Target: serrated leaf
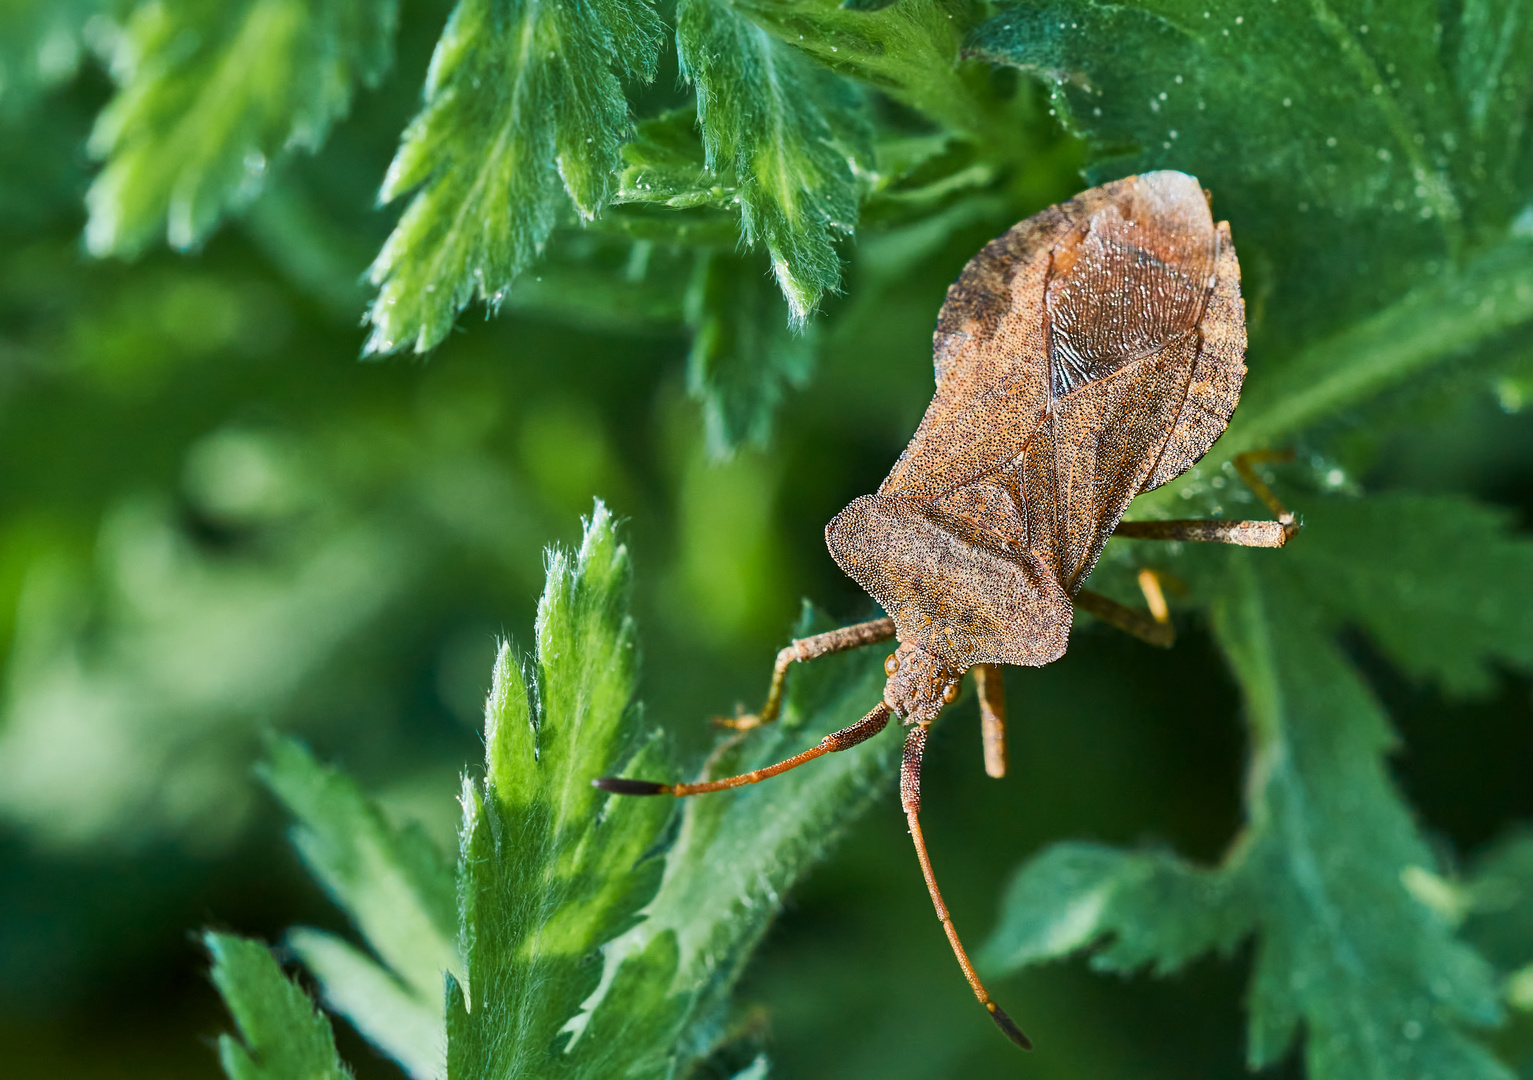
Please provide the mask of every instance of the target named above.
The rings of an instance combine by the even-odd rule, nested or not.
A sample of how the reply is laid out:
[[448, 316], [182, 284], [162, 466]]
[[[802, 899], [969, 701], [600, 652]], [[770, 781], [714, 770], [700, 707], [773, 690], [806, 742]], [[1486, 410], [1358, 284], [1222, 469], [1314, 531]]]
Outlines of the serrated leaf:
[[784, 304], [754, 260], [705, 251], [699, 252], [687, 298], [687, 323], [693, 335], [688, 357], [687, 382], [688, 392], [702, 405], [708, 451], [716, 459], [727, 458], [743, 445], [765, 446], [769, 442], [775, 413], [789, 387], [803, 387], [812, 373], [815, 357], [815, 337], [812, 328], [796, 335], [788, 326]]
[[297, 928], [287, 933], [286, 942], [321, 986], [325, 1006], [347, 1018], [369, 1042], [396, 1061], [415, 1080], [446, 1080], [445, 1032], [441, 992], [427, 1000], [360, 950], [338, 937], [315, 929]]
[[183, 250], [200, 245], [223, 215], [246, 204], [259, 193], [271, 168], [294, 149], [317, 150], [336, 120], [346, 114], [358, 85], [375, 86], [391, 64], [398, 0], [244, 0], [232, 4], [209, 0], [149, 0], [137, 6], [126, 22], [103, 42], [120, 91], [99, 116], [89, 149], [106, 163], [87, 194], [86, 244], [95, 255], [133, 255], [163, 229], [171, 246]]
[[743, 241], [764, 246], [796, 327], [804, 323], [826, 293], [838, 289], [842, 274], [834, 241], [853, 232], [858, 212], [858, 194], [851, 161], [867, 154], [868, 123], [861, 94], [854, 86], [826, 71], [752, 21], [747, 6], [730, 0], [679, 0], [676, 13], [676, 40], [683, 76], [695, 86], [707, 168], [716, 171], [731, 167], [737, 179]]
[[1289, 571], [1303, 579], [1322, 613], [1336, 623], [1362, 627], [1391, 660], [1413, 675], [1440, 680], [1450, 692], [1471, 693], [1489, 691], [1496, 679], [1488, 665], [1497, 661], [1526, 670], [1533, 667], [1533, 610], [1526, 601], [1533, 593], [1533, 541], [1515, 534], [1511, 515], [1461, 497], [1382, 494], [1359, 500], [1305, 497], [1304, 540], [1284, 552]]
[[463, 972], [455, 940], [456, 920], [453, 876], [442, 855], [417, 826], [394, 828], [348, 776], [321, 765], [297, 741], [272, 739], [262, 777], [297, 820], [291, 838], [310, 871], [349, 917], [380, 960], [380, 965], [333, 935], [302, 929], [291, 932], [288, 942], [319, 982], [327, 1005], [348, 1018], [372, 1043], [399, 1061], [413, 1076], [425, 1080], [445, 1075], [445, 1037], [441, 1010], [445, 974]]
[[380, 291], [367, 317], [372, 326], [366, 352], [427, 351], [444, 339], [456, 316], [476, 297], [495, 306], [517, 274], [537, 256], [555, 225], [573, 212], [586, 221], [600, 214], [615, 193], [613, 179], [621, 167], [619, 149], [630, 123], [618, 74], [647, 80], [653, 76], [661, 38], [660, 25], [648, 0], [460, 0], [439, 40], [425, 86], [425, 107], [407, 129], [379, 194], [384, 202], [420, 188], [369, 271]]
[[[680, 1002], [676, 1024], [665, 1044], [674, 1055], [673, 1075], [685, 1075], [687, 1066], [707, 1054], [721, 1036], [731, 990], [793, 885], [832, 848], [847, 827], [889, 790], [903, 744], [896, 731], [885, 733], [849, 751], [833, 754], [774, 778], [769, 784], [685, 800], [679, 834], [665, 861], [665, 878], [639, 925], [607, 950], [609, 971], [622, 972], [662, 942], [673, 942], [676, 964], [673, 986]], [[821, 659], [792, 673], [783, 719], [709, 760], [711, 776], [763, 767], [814, 745], [827, 733], [853, 723], [882, 698], [884, 677], [880, 649]], [[626, 1008], [621, 998], [609, 991], [595, 1006], [594, 1017]], [[798, 630], [800, 637], [830, 627], [807, 610]]]
[[[524, 673], [508, 646], [501, 649], [486, 710], [486, 775], [482, 784], [465, 783], [460, 882], [461, 940], [467, 962], [468, 986], [450, 984], [447, 1011], [449, 1075], [454, 1077], [600, 1075], [586, 1059], [593, 1052], [609, 1068], [632, 1059], [633, 1048], [616, 1039], [571, 1057], [559, 1032], [597, 986], [602, 970], [594, 951], [629, 926], [658, 883], [661, 863], [646, 857], [672, 810], [667, 799], [621, 799], [591, 787], [640, 738], [638, 714], [630, 706], [636, 670], [633, 623], [627, 612], [630, 566], [609, 513], [598, 503], [577, 555], [553, 551], [536, 624], [537, 651]], [[647, 985], [647, 997], [627, 1001], [637, 1017], [666, 1006], [667, 980], [658, 976]], [[667, 768], [657, 743], [649, 739], [629, 767], [647, 770]]]
[[[1116, 939], [1094, 958], [1101, 967], [1127, 970], [1147, 962], [1174, 969], [1204, 947], [1225, 946], [1247, 931], [1256, 937], [1256, 957], [1249, 1000], [1248, 1058], [1253, 1069], [1270, 1065], [1288, 1053], [1302, 1023], [1307, 1074], [1312, 1080], [1510, 1077], [1485, 1049], [1464, 1035], [1463, 1024], [1494, 1024], [1500, 1017], [1494, 981], [1484, 960], [1454, 937], [1451, 925], [1406, 887], [1413, 874], [1436, 872], [1433, 855], [1387, 776], [1383, 759], [1393, 742], [1386, 720], [1360, 677], [1340, 655], [1291, 566], [1236, 551], [1215, 612], [1215, 630], [1243, 692], [1253, 745], [1246, 827], [1219, 868], [1207, 872], [1166, 857], [1095, 851], [1085, 861], [1079, 848], [1056, 849], [1024, 867], [1010, 890], [1003, 926], [984, 953], [996, 968], [1009, 968]], [[1042, 899], [1052, 904], [1053, 919], [1029, 907]], [[1087, 872], [1067, 873], [1084, 861]]]
[[987, 140], [989, 152], [1003, 158], [1013, 148], [1019, 133], [996, 123], [999, 117], [987, 114], [988, 99], [983, 82], [970, 82], [958, 69], [960, 42], [982, 11], [979, 5], [963, 0], [904, 0], [897, 4], [837, 3], [833, 0], [734, 0], [736, 7], [790, 46], [800, 49], [831, 70], [861, 81], [924, 113], [949, 132]]
[[237, 936], [208, 932], [203, 939], [213, 958], [212, 978], [240, 1029], [240, 1039], [226, 1034], [219, 1038], [219, 1054], [224, 1071], [231, 1080], [348, 1080], [351, 1074], [339, 1060], [329, 1024], [301, 988], [287, 978], [264, 944]]
[[[1377, 307], [1464, 256], [1471, 239], [1500, 236], [1529, 176], [1526, 79], [1495, 59], [1495, 48], [1517, 45], [1528, 17], [1526, 4], [1511, 0], [1454, 12], [1423, 0], [1378, 10], [1365, 3], [1269, 5], [1173, 0], [1131, 6], [1059, 1], [1006, 9], [979, 28], [967, 43], [972, 54], [1052, 79], [1057, 107], [1094, 146], [1097, 176], [1175, 167], [1194, 174], [1213, 192], [1216, 213], [1231, 220], [1243, 256], [1273, 275], [1271, 297], [1254, 294], [1255, 335], [1298, 342]], [[1500, 96], [1495, 150], [1475, 163], [1471, 114], [1490, 87]], [[1457, 55], [1438, 48], [1442, 33], [1460, 42]]]

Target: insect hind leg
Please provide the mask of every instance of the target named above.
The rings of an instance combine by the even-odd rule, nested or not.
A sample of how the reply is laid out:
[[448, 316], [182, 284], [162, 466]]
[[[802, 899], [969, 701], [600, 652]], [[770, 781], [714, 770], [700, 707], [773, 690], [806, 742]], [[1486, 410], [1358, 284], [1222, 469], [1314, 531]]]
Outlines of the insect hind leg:
[[1300, 530], [1296, 517], [1276, 496], [1256, 472], [1254, 466], [1267, 462], [1293, 460], [1292, 450], [1276, 451], [1263, 450], [1238, 453], [1233, 461], [1237, 473], [1274, 515], [1271, 521], [1207, 519], [1121, 522], [1114, 535], [1134, 539], [1226, 543], [1240, 546], [1272, 548], [1281, 547]]

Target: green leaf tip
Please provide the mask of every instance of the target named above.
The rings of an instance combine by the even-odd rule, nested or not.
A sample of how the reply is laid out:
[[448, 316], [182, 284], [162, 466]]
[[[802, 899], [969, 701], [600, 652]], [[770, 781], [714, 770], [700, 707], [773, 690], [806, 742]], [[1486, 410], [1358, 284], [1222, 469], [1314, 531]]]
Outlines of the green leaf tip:
[[838, 289], [842, 270], [833, 241], [854, 231], [859, 200], [852, 162], [870, 157], [870, 129], [861, 92], [849, 82], [829, 72], [752, 20], [751, 5], [728, 0], [679, 0], [676, 13], [676, 39], [683, 77], [694, 85], [707, 165], [711, 170], [732, 169], [737, 176], [742, 236], [745, 244], [765, 246], [794, 326], [802, 326], [827, 292]]
[[459, 0], [437, 45], [425, 85], [425, 106], [406, 131], [379, 193], [384, 203], [419, 189], [369, 270], [379, 292], [366, 317], [372, 328], [364, 352], [428, 351], [444, 339], [458, 313], [477, 297], [495, 308], [503, 300], [515, 277], [540, 253], [554, 226], [570, 210], [585, 221], [600, 215], [615, 193], [614, 179], [623, 166], [619, 148], [631, 125], [619, 77], [652, 78], [662, 37], [661, 25], [649, 0], [586, 0], [580, 3], [549, 3], [538, 0]]
[[273, 168], [293, 149], [317, 150], [336, 121], [347, 113], [358, 85], [376, 86], [391, 65], [398, 0], [243, 0], [231, 3], [196, 0], [180, 3], [146, 0], [101, 40], [119, 91], [99, 116], [90, 140], [90, 151], [106, 163], [87, 193], [86, 247], [95, 255], [135, 255], [161, 231], [179, 251], [197, 247], [225, 214], [247, 204], [263, 189]]
[[211, 977], [236, 1022], [241, 1036], [221, 1035], [219, 1041], [220, 1061], [229, 1080], [290, 1080], [298, 1076], [311, 1080], [349, 1080], [351, 1073], [339, 1060], [329, 1023], [303, 990], [285, 975], [267, 948], [255, 940], [209, 931], [202, 938], [213, 959]]

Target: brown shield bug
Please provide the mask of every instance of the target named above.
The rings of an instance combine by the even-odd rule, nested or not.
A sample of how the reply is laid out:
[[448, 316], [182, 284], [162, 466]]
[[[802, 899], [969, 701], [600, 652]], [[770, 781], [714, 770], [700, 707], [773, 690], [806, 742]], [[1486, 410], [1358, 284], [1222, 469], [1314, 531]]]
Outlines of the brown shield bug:
[[1214, 223], [1206, 194], [1191, 175], [1162, 170], [1103, 184], [1021, 222], [974, 257], [948, 292], [935, 332], [936, 393], [912, 440], [876, 493], [858, 498], [828, 524], [825, 535], [832, 558], [888, 612], [888, 617], [795, 641], [780, 652], [762, 711], [730, 722], [742, 730], [776, 720], [789, 664], [895, 638], [883, 698], [865, 717], [788, 760], [745, 774], [687, 785], [603, 777], [595, 786], [619, 794], [689, 796], [755, 783], [830, 752], [848, 749], [882, 731], [893, 713], [908, 727], [901, 769], [901, 801], [927, 887], [957, 960], [976, 996], [1009, 1039], [1026, 1048], [1031, 1043], [990, 997], [972, 967], [939, 892], [919, 822], [921, 764], [929, 725], [956, 698], [963, 673], [974, 672], [988, 774], [1005, 775], [1004, 708], [999, 665], [1042, 666], [1063, 655], [1076, 607], [1155, 644], [1169, 647], [1175, 635], [1156, 575], [1140, 572], [1148, 615], [1081, 587], [1110, 536], [1280, 547], [1298, 530], [1295, 520], [1256, 476], [1252, 465], [1286, 455], [1241, 455], [1235, 466], [1277, 519], [1119, 522], [1134, 497], [1170, 481], [1196, 463], [1224, 430], [1242, 389], [1246, 335], [1238, 262], [1227, 222]]

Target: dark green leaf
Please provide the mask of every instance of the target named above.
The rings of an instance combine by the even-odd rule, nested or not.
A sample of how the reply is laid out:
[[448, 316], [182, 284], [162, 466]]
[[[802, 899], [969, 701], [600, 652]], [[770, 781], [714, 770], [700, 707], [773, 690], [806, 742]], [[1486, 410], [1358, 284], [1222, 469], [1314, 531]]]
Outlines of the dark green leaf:
[[728, 457], [741, 445], [763, 446], [769, 441], [774, 414], [788, 387], [802, 387], [812, 372], [815, 357], [813, 328], [798, 334], [789, 329], [784, 304], [755, 260], [704, 251], [699, 253], [687, 299], [687, 322], [693, 332], [687, 372], [688, 391], [702, 404], [709, 453], [716, 458]]
[[1526, 670], [1533, 667], [1533, 609], [1526, 600], [1533, 595], [1533, 541], [1513, 533], [1511, 516], [1462, 498], [1381, 494], [1363, 500], [1305, 497], [1303, 540], [1285, 551], [1285, 569], [1300, 578], [1329, 620], [1362, 627], [1393, 661], [1412, 674], [1441, 680], [1449, 690], [1462, 693], [1488, 690], [1495, 682], [1488, 664], [1497, 660]]
[[[1496, 48], [1516, 46], [1527, 20], [1525, 3], [1473, 5], [1461, 16], [1426, 0], [1381, 9], [1353, 1], [1337, 6], [1256, 5], [1179, 0], [1132, 6], [1070, 0], [1009, 8], [978, 29], [967, 46], [976, 55], [1052, 79], [1058, 106], [1095, 148], [1098, 175], [1171, 167], [1194, 173], [1213, 193], [1217, 215], [1230, 218], [1245, 261], [1272, 275], [1270, 297], [1255, 294], [1255, 328], [1280, 340], [1299, 341], [1381, 305], [1465, 255], [1468, 235], [1500, 237], [1524, 187], [1528, 133], [1526, 79], [1495, 59]], [[1494, 161], [1475, 155], [1475, 109], [1493, 86], [1497, 102]], [[1444, 57], [1437, 42], [1443, 32], [1460, 40], [1460, 55]], [[1454, 90], [1473, 85], [1468, 103]]]
[[1461, 1025], [1495, 1023], [1500, 1015], [1490, 969], [1471, 949], [1455, 940], [1449, 921], [1419, 899], [1408, 883], [1436, 873], [1433, 855], [1386, 775], [1383, 758], [1393, 743], [1387, 722], [1361, 679], [1340, 655], [1290, 566], [1279, 558], [1234, 553], [1215, 611], [1215, 628], [1243, 692], [1253, 746], [1245, 828], [1218, 869], [1200, 870], [1163, 855], [1130, 855], [1076, 847], [1053, 850], [1024, 868], [1012, 889], [1004, 927], [985, 952], [995, 966], [1008, 968], [1088, 947], [1111, 934], [1114, 942], [1096, 958], [1101, 966], [1176, 968], [1201, 949], [1228, 945], [1246, 931], [1256, 936], [1256, 960], [1249, 1000], [1248, 1056], [1253, 1069], [1282, 1059], [1303, 1023], [1305, 1056], [1310, 1080], [1508, 1077], [1486, 1050], [1465, 1036]]
[[556, 0], [461, 0], [439, 40], [425, 87], [425, 107], [406, 132], [379, 194], [386, 201], [420, 188], [372, 266], [371, 278], [380, 291], [369, 313], [368, 352], [427, 351], [443, 340], [457, 314], [476, 297], [498, 306], [515, 276], [539, 254], [553, 227], [573, 210], [583, 221], [599, 216], [615, 193], [614, 178], [621, 166], [619, 149], [630, 124], [618, 74], [644, 79], [653, 77], [661, 30], [649, 0]]
[[102, 0], [13, 0], [0, 9], [0, 118], [15, 114], [31, 106], [39, 95], [74, 76], [79, 66], [84, 47], [84, 30], [87, 20], [103, 6]]

